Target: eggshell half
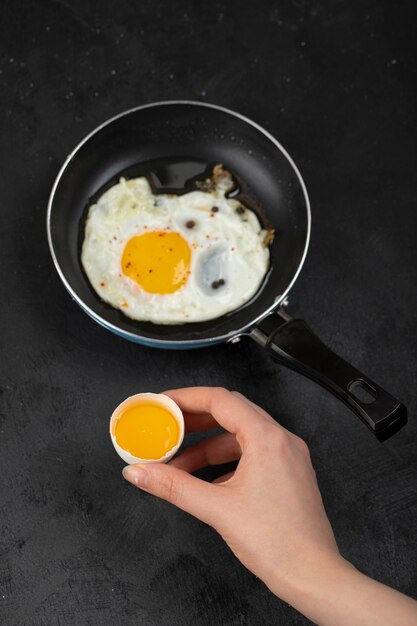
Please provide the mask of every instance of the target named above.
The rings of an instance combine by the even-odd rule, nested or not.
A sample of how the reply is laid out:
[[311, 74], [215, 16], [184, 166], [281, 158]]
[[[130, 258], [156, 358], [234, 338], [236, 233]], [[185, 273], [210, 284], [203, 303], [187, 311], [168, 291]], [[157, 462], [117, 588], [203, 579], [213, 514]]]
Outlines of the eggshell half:
[[[115, 450], [124, 461], [129, 464], [141, 463], [143, 464], [155, 462], [159, 462], [164, 463], [171, 459], [176, 453], [182, 444], [184, 436], [184, 420], [182, 412], [176, 403], [169, 397], [163, 394], [149, 393], [140, 393], [129, 397], [120, 404], [114, 411], [110, 419], [110, 434]], [[179, 438], [177, 444], [162, 457], [155, 459], [143, 459], [134, 456], [119, 446], [116, 440], [115, 433], [116, 423], [123, 411], [130, 406], [150, 402], [162, 406], [168, 410], [177, 421], [179, 429]]]

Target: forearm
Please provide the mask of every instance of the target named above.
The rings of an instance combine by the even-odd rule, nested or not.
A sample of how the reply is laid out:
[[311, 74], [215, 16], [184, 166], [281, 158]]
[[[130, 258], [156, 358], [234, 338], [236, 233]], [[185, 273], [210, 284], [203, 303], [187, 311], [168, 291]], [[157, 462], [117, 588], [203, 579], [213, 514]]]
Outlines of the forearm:
[[371, 579], [340, 557], [328, 561], [324, 559], [314, 568], [306, 567], [304, 575], [286, 581], [285, 585], [276, 577], [268, 585], [271, 590], [315, 623], [321, 626], [387, 626], [417, 626], [417, 602], [395, 590]]

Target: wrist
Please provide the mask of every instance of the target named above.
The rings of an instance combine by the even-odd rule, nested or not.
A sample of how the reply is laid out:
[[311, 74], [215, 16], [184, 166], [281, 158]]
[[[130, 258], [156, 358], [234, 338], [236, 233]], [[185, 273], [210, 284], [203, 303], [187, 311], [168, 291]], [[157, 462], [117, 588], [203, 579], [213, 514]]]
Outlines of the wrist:
[[337, 552], [325, 552], [312, 555], [303, 555], [296, 567], [291, 568], [286, 571], [277, 566], [264, 581], [273, 593], [318, 624], [342, 624], [345, 616], [349, 611], [349, 599], [343, 596], [345, 590], [359, 577], [367, 578]]
[[314, 554], [314, 558], [304, 558], [294, 571], [285, 573], [278, 567], [265, 582], [272, 592], [309, 618], [313, 622], [322, 626], [349, 626], [353, 623], [357, 626], [391, 626], [391, 624], [400, 624], [410, 626], [417, 624], [417, 602], [410, 598], [370, 578], [359, 571], [339, 554], [333, 552], [329, 553]]

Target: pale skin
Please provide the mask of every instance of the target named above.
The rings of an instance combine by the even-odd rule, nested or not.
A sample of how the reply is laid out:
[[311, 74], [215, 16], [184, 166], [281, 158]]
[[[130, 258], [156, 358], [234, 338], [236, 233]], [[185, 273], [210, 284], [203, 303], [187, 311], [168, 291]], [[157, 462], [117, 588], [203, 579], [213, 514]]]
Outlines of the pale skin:
[[[129, 466], [123, 469], [124, 478], [145, 491], [168, 501], [210, 525], [219, 533], [242, 564], [262, 580], [272, 592], [301, 612], [316, 624], [329, 626], [417, 626], [417, 602], [405, 595], [367, 577], [341, 556], [325, 511], [307, 446], [304, 441], [282, 427], [262, 409], [240, 394], [220, 388], [199, 387], [165, 391], [181, 408], [184, 414], [187, 432], [201, 432], [222, 426], [228, 433], [214, 436], [190, 448], [166, 465], [157, 463]], [[211, 483], [203, 481], [192, 475], [197, 469], [239, 460], [235, 471]]]

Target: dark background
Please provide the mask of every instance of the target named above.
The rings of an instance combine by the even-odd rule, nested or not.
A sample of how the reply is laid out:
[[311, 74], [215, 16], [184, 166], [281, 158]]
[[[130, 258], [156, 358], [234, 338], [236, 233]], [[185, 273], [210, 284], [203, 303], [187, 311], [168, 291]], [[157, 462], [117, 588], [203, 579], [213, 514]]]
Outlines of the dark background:
[[[1, 212], [2, 406], [1, 420], [0, 623], [7, 625], [227, 625], [308, 624], [304, 618], [274, 596], [236, 560], [212, 529], [167, 504], [135, 490], [121, 479], [122, 462], [114, 452], [108, 434], [108, 420], [114, 406], [131, 393], [177, 386], [217, 384], [242, 391], [308, 442], [328, 512], [343, 554], [364, 572], [411, 595], [417, 596], [416, 300], [416, 181], [414, 19], [413, 2], [341, 1], [173, 2], [120, 0], [116, 2], [6, 0], [2, 5], [0, 80], [1, 90]], [[313, 213], [312, 241], [305, 266], [290, 296], [290, 312], [303, 315], [331, 347], [403, 401], [409, 408], [409, 425], [383, 445], [342, 405], [312, 383], [272, 363], [257, 345], [249, 341], [192, 352], [164, 352], [129, 344], [96, 325], [70, 300], [53, 267], [46, 242], [45, 217], [49, 192], [61, 163], [79, 140], [101, 122], [124, 110], [146, 102], [178, 98], [196, 99], [224, 105], [255, 119], [281, 141], [299, 165], [309, 190]]]

